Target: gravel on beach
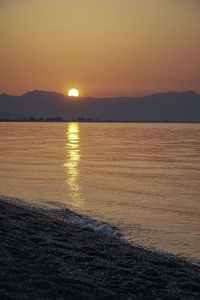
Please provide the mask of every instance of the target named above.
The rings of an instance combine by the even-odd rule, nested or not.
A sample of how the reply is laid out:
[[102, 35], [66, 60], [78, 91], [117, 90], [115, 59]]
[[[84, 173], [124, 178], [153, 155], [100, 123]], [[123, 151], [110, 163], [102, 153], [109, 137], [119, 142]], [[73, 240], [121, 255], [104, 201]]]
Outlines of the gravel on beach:
[[36, 209], [21, 206], [1, 199], [0, 204], [0, 299], [200, 299], [200, 267], [189, 263], [182, 259], [161, 254], [133, 246], [118, 239], [110, 237], [76, 225], [67, 220], [63, 221]]

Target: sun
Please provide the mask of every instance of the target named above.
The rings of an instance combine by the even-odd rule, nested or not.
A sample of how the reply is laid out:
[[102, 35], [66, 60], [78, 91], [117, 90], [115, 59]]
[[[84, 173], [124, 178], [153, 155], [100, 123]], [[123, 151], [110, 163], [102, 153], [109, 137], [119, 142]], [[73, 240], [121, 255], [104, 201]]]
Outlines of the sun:
[[77, 89], [73, 88], [68, 91], [68, 96], [69, 96], [72, 97], [70, 96], [74, 97], [78, 97], [79, 95], [79, 91]]

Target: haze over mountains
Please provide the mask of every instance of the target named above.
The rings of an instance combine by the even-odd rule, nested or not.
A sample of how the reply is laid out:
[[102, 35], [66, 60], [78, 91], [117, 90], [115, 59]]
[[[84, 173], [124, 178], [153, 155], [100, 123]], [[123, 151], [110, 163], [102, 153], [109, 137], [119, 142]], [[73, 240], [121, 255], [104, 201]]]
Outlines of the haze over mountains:
[[98, 119], [104, 121], [108, 120], [117, 121], [165, 121], [188, 122], [200, 122], [200, 95], [192, 91], [184, 92], [174, 92], [150, 95], [149, 96], [141, 97], [95, 98], [85, 98], [81, 97], [77, 98], [72, 98], [60, 93], [36, 90], [34, 91], [28, 92], [21, 96], [12, 96], [5, 94], [0, 94], [0, 119], [29, 119], [31, 116], [37, 118], [52, 118], [60, 116], [65, 120], [72, 120], [80, 117]]

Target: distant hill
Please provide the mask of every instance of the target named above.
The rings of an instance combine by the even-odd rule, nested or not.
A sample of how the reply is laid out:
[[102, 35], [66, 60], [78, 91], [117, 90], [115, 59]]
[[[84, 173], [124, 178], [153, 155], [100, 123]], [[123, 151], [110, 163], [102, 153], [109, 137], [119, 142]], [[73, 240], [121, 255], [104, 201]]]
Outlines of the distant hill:
[[78, 119], [78, 117], [91, 118], [102, 120], [125, 121], [161, 121], [192, 122], [200, 122], [200, 95], [192, 91], [184, 92], [174, 92], [150, 95], [149, 96], [133, 98], [131, 97], [109, 98], [86, 98], [80, 97], [75, 99], [66, 96], [66, 95], [54, 92], [40, 91], [35, 90], [27, 93], [21, 96], [12, 96], [5, 94], [0, 94], [0, 119], [28, 119], [32, 117], [38, 118], [42, 117], [46, 118], [61, 117], [66, 120]]

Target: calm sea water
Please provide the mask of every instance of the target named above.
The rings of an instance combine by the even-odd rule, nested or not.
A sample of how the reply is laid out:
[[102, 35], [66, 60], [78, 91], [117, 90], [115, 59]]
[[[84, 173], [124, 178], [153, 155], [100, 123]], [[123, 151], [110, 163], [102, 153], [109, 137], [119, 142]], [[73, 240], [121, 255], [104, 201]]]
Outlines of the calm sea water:
[[55, 209], [62, 209], [66, 207], [89, 217], [102, 221], [117, 227], [119, 231], [129, 242], [190, 258], [200, 260], [200, 239], [199, 235], [200, 231], [200, 124], [118, 123], [0, 123], [0, 194], [20, 198]]

